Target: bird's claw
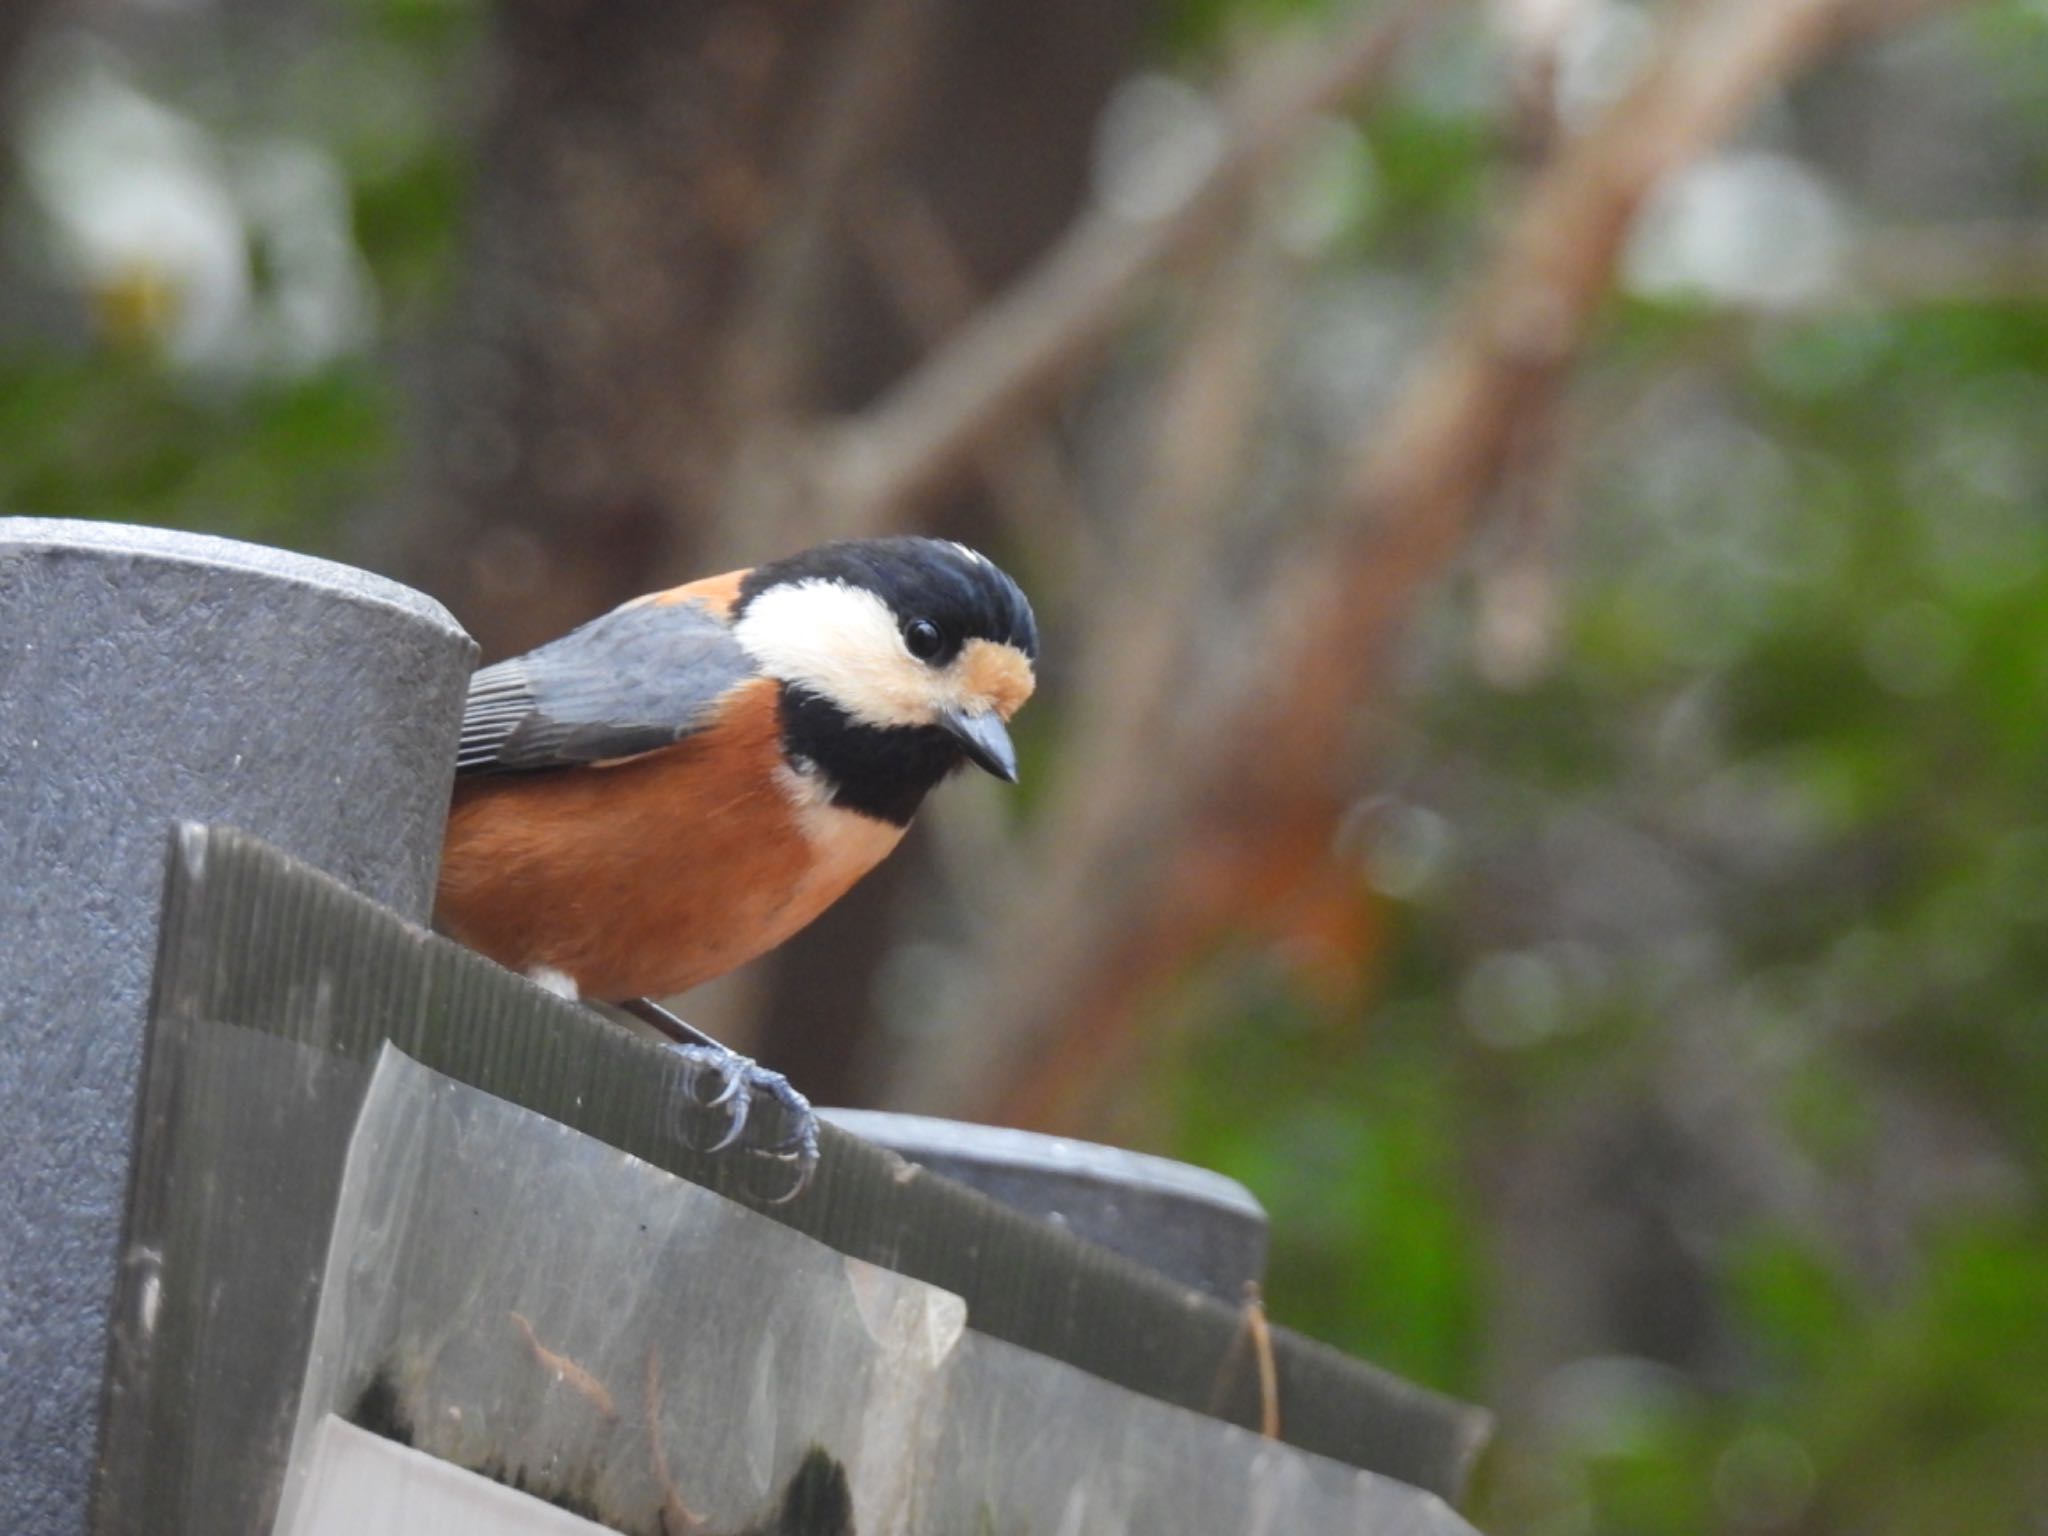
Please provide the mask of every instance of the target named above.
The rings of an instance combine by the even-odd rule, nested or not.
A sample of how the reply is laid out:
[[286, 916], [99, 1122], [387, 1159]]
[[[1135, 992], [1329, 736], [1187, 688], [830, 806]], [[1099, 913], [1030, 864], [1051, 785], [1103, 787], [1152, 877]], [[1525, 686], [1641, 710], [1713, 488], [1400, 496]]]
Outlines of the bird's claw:
[[746, 1071], [736, 1069], [746, 1058], [733, 1058], [722, 1072], [723, 1084], [711, 1098], [702, 1101], [704, 1108], [714, 1110], [730, 1107], [731, 1128], [710, 1150], [721, 1150], [739, 1137], [744, 1128], [751, 1102]]
[[[723, 1047], [681, 1043], [672, 1048], [684, 1063], [675, 1113], [675, 1132], [685, 1143], [710, 1154], [738, 1146], [780, 1164], [794, 1165], [796, 1175], [790, 1189], [767, 1198], [778, 1204], [794, 1198], [808, 1185], [818, 1160], [817, 1119], [806, 1098], [789, 1084], [785, 1077]], [[710, 1112], [725, 1110], [723, 1125], [709, 1142], [702, 1141], [701, 1123]], [[707, 1078], [717, 1084], [707, 1096]]]
[[[760, 1070], [749, 1060], [720, 1046], [684, 1044], [673, 1047], [681, 1061], [680, 1094], [675, 1106], [675, 1130], [680, 1139], [695, 1149], [711, 1153], [722, 1151], [737, 1143], [745, 1133], [752, 1106], [749, 1074]], [[722, 1126], [706, 1140], [704, 1129], [706, 1121], [723, 1109]]]
[[779, 1205], [794, 1199], [806, 1189], [815, 1171], [819, 1156], [817, 1119], [815, 1114], [793, 1089], [790, 1094], [803, 1106], [802, 1124], [786, 1150], [773, 1151], [766, 1154], [770, 1159], [790, 1166], [794, 1176], [788, 1188], [779, 1194], [767, 1196], [769, 1203]]

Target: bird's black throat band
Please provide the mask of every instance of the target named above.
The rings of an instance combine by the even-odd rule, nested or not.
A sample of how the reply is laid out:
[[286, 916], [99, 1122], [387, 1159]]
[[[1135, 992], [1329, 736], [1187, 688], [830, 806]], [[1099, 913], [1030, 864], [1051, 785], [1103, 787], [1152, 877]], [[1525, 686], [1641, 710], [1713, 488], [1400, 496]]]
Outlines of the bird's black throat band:
[[780, 701], [783, 746], [790, 759], [809, 762], [829, 786], [834, 805], [898, 826], [908, 825], [927, 793], [965, 760], [958, 742], [938, 726], [873, 727], [856, 722], [836, 704], [805, 689], [784, 684]]

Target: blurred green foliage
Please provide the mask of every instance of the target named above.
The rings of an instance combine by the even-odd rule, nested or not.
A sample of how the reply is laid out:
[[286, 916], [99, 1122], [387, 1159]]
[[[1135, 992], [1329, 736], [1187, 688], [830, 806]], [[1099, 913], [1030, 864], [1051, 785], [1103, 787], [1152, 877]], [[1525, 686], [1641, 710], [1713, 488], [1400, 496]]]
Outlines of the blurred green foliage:
[[[1557, 535], [1552, 646], [1528, 675], [1492, 682], [1470, 647], [1486, 560], [1426, 626], [1427, 664], [1386, 736], [1386, 831], [1364, 865], [1385, 919], [1363, 1018], [1329, 1018], [1275, 982], [1258, 1003], [1203, 1000], [1204, 1027], [1176, 1059], [1166, 1101], [1177, 1154], [1232, 1170], [1264, 1196], [1275, 1218], [1269, 1305], [1278, 1318], [1503, 1413], [1475, 1510], [1486, 1529], [1539, 1532], [1848, 1531], [1920, 1536], [2034, 1529], [2048, 1503], [2048, 432], [2048, 309], [1942, 301], [1879, 310], [1846, 298], [1809, 317], [1736, 314], [1677, 302], [1625, 304], [1576, 390], [1568, 523]], [[1436, 137], [1403, 121], [1368, 129], [1385, 187], [1472, 184], [1487, 152], [1468, 127]], [[1677, 1324], [1642, 1328], [1601, 1288], [1667, 1289]], [[2038, 122], [2048, 96], [2041, 76], [2013, 88], [2015, 116]], [[1388, 218], [1429, 217], [1429, 201], [1395, 193]], [[1983, 20], [1981, 38], [2010, 39], [2010, 8]], [[1432, 828], [1416, 870], [1413, 820]]]
[[[1236, 1171], [1269, 1202], [1276, 1236], [1268, 1299], [1276, 1317], [1502, 1412], [1474, 1513], [1486, 1529], [1539, 1532], [1822, 1531], [1967, 1534], [2036, 1528], [2048, 1500], [2048, 482], [2048, 312], [2032, 303], [1926, 302], [1880, 308], [1845, 295], [1808, 317], [1744, 316], [1678, 302], [1626, 304], [1575, 392], [1568, 525], [1557, 536], [1552, 648], [1530, 674], [1492, 683], [1469, 647], [1484, 571], [1431, 618], [1429, 663], [1386, 741], [1387, 830], [1363, 871], [1385, 894], [1364, 1019], [1331, 1019], [1275, 984], [1257, 1005], [1211, 999], [1166, 1094], [1178, 1154]], [[1386, 113], [1368, 125], [1388, 243], [1429, 222], [1469, 217], [1494, 167], [1484, 125]], [[1964, 71], [2022, 143], [1995, 195], [2038, 208], [2047, 97], [2041, 8], [2007, 5], [1972, 12]], [[1599, 1289], [1662, 1284], [1690, 1298], [1681, 1325], [1635, 1331]]]
[[223, 187], [245, 223], [230, 233], [245, 255], [241, 325], [252, 332], [293, 304], [336, 298], [292, 292], [276, 253], [292, 233], [289, 214], [266, 228], [251, 189], [259, 157], [289, 151], [303, 176], [335, 176], [345, 190], [345, 234], [371, 291], [372, 325], [313, 356], [265, 354], [174, 360], [170, 333], [193, 278], [175, 262], [176, 241], [145, 225], [134, 234], [133, 268], [99, 270], [63, 240], [63, 216], [34, 195], [35, 177], [9, 190], [10, 280], [36, 302], [20, 305], [0, 353], [0, 507], [42, 515], [103, 517], [214, 532], [314, 551], [340, 552], [351, 516], [389, 489], [400, 473], [409, 400], [394, 366], [428, 332], [456, 285], [458, 242], [473, 152], [462, 109], [487, 13], [477, 0], [361, 0], [328, 16], [224, 35], [227, 47], [149, 52], [54, 30], [15, 115], [16, 137], [34, 149], [37, 112], [72, 83], [105, 76], [178, 116], [152, 126]]
[[396, 406], [388, 379], [360, 363], [339, 364], [306, 378], [247, 381], [223, 389], [202, 388], [166, 373], [156, 359], [137, 352], [85, 356], [33, 354], [0, 362], [0, 505], [48, 516], [107, 518], [211, 532], [306, 549], [328, 548], [341, 521], [370, 493], [392, 452]]

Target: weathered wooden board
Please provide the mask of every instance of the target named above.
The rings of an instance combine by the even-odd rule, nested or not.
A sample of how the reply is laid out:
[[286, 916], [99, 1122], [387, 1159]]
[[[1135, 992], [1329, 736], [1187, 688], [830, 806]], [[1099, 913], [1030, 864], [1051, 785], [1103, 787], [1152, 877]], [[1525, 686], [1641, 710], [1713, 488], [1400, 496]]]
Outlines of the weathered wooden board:
[[[405, 921], [253, 838], [227, 829], [185, 827], [173, 838], [116, 1324], [98, 1500], [103, 1531], [261, 1529], [275, 1501], [348, 1134], [380, 1044], [754, 1207], [836, 1248], [964, 1296], [973, 1328], [1161, 1400], [1251, 1425], [1259, 1415], [1256, 1376], [1236, 1311], [826, 1126], [823, 1159], [810, 1191], [784, 1207], [757, 1196], [745, 1161], [693, 1152], [675, 1113], [681, 1094], [673, 1053]], [[1486, 1416], [1283, 1330], [1274, 1333], [1284, 1436], [1290, 1443], [1454, 1497], [1485, 1432]]]

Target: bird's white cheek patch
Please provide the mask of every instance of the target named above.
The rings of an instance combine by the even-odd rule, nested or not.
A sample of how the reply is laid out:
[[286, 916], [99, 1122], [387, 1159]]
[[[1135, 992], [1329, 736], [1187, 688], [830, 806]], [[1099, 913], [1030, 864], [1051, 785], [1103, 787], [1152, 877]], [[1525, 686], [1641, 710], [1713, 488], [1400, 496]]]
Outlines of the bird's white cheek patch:
[[920, 725], [932, 719], [933, 693], [931, 673], [904, 650], [895, 616], [877, 594], [836, 581], [816, 579], [771, 588], [755, 597], [733, 630], [736, 639], [772, 678], [801, 685], [829, 699], [861, 723], [877, 726]]

